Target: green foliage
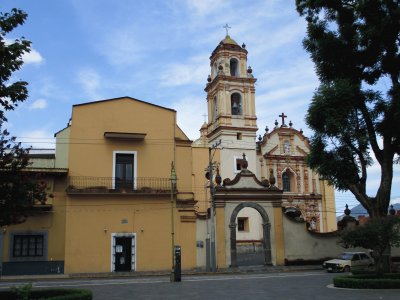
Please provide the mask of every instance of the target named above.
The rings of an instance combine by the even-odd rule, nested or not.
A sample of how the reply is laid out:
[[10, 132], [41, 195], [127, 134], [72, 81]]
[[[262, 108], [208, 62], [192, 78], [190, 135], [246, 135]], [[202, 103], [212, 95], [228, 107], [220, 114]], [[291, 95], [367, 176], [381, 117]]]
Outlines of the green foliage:
[[11, 12], [4, 13], [0, 12], [0, 125], [0, 226], [19, 223], [23, 222], [30, 215], [34, 212], [33, 205], [35, 201], [46, 202], [46, 183], [34, 180], [21, 172], [28, 164], [28, 155], [29, 149], [24, 149], [20, 143], [16, 143], [15, 137], [10, 137], [9, 131], [1, 129], [3, 125], [7, 120], [4, 114], [5, 111], [13, 110], [19, 103], [25, 101], [28, 95], [27, 86], [27, 82], [14, 80], [12, 76], [14, 72], [19, 70], [23, 64], [22, 55], [30, 51], [30, 42], [22, 38], [12, 41], [6, 38], [6, 35], [13, 31], [17, 27], [25, 22], [27, 14], [20, 10], [12, 8]]
[[[297, 11], [307, 20], [307, 35], [303, 43], [315, 65], [320, 84], [314, 95], [306, 117], [307, 123], [314, 132], [311, 142], [311, 149], [308, 162], [311, 167], [340, 190], [350, 190], [366, 209], [371, 217], [380, 217], [386, 215], [389, 204], [393, 173], [393, 164], [399, 161], [400, 147], [400, 76], [400, 22], [400, 10], [398, 1], [386, 0], [382, 1], [370, 0], [359, 1], [353, 0], [296, 0]], [[372, 163], [372, 151], [381, 169], [381, 182], [375, 196], [371, 197], [366, 194], [367, 169]]]
[[349, 228], [342, 231], [339, 242], [343, 247], [347, 248], [351, 247], [356, 248], [360, 247], [363, 248], [373, 250], [373, 254], [376, 264], [375, 263], [377, 273], [382, 273], [382, 258], [385, 252], [391, 247], [400, 247], [400, 218], [396, 216], [385, 216], [387, 217], [370, 219], [364, 224], [353, 228]]
[[20, 143], [16, 143], [15, 137], [9, 137], [7, 130], [2, 131], [0, 122], [0, 226], [15, 224], [24, 222], [28, 216], [33, 215], [37, 210], [34, 205], [38, 203], [44, 204], [47, 199], [47, 186], [45, 182], [28, 174], [23, 172], [23, 169], [29, 165], [28, 153], [29, 149], [22, 148]]
[[400, 289], [400, 274], [383, 274], [381, 275], [355, 275], [334, 277], [333, 282], [335, 287], [345, 288], [364, 289]]
[[[21, 102], [27, 99], [28, 94], [27, 87], [28, 83], [24, 81], [10, 81], [14, 72], [20, 69], [23, 63], [22, 56], [25, 53], [30, 52], [30, 48], [31, 42], [23, 38], [17, 39], [10, 41], [6, 39], [6, 35], [20, 25], [24, 23], [27, 17], [27, 14], [20, 10], [14, 8], [10, 13], [4, 13], [0, 12], [0, 104], [4, 110], [12, 110]], [[0, 121], [6, 121], [3, 110], [0, 110]]]
[[[30, 293], [28, 294], [28, 298], [22, 298], [20, 293], [21, 293], [21, 289], [27, 289], [26, 286], [21, 286], [23, 287], [14, 288], [10, 291], [0, 291], [0, 299], [5, 300], [16, 300], [35, 299], [58, 300], [91, 300], [93, 297], [91, 290], [79, 289], [56, 289], [34, 290], [30, 290]], [[27, 294], [22, 294], [23, 295]]]
[[20, 300], [29, 300], [32, 290], [32, 284], [28, 284], [24, 285], [16, 287], [12, 287], [11, 290], [11, 291], [17, 295], [17, 299]]

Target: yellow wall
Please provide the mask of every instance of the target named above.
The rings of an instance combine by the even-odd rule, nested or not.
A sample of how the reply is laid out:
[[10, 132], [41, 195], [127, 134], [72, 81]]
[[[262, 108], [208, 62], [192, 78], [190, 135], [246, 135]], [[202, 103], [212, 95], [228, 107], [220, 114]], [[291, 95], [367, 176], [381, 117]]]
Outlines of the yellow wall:
[[5, 227], [5, 232], [3, 236], [3, 262], [9, 262], [10, 255], [9, 251], [10, 245], [10, 239], [11, 233], [16, 233], [14, 234], [39, 231], [46, 231], [48, 236], [48, 250], [47, 261], [60, 261], [64, 260], [64, 249], [65, 243], [64, 239], [65, 225], [65, 193], [53, 192], [54, 196], [52, 210], [48, 212], [44, 212], [27, 218], [27, 221], [21, 224], [9, 226]]
[[154, 199], [140, 199], [128, 200], [123, 196], [109, 197], [89, 196], [73, 196], [68, 199], [69, 205], [67, 216], [66, 250], [65, 257], [65, 273], [95, 272], [111, 272], [111, 249], [112, 241], [111, 234], [116, 233], [136, 233], [136, 271], [159, 270], [171, 268], [171, 230], [170, 201], [169, 197]]
[[[111, 177], [113, 165], [113, 151], [137, 151], [138, 165], [137, 177], [161, 177], [170, 178], [170, 165], [174, 158], [174, 148], [175, 112], [156, 106], [126, 98], [103, 101], [73, 107], [71, 131], [70, 136], [71, 142], [69, 150], [69, 176], [88, 176]], [[145, 139], [141, 141], [108, 139], [104, 138], [104, 132], [146, 133]]]
[[[171, 110], [128, 98], [123, 98], [82, 105], [73, 106], [72, 122], [70, 135], [71, 141], [69, 152], [69, 176], [113, 177], [113, 151], [137, 151], [137, 177], [145, 177], [170, 178], [171, 162], [175, 161], [177, 179], [177, 199], [193, 201], [191, 174], [191, 166], [192, 162], [190, 142], [176, 124], [176, 112]], [[136, 195], [119, 193], [99, 195], [69, 195], [67, 204], [65, 260], [65, 273], [100, 272], [111, 272], [112, 233], [134, 233], [136, 240], [136, 271], [165, 270], [172, 268], [171, 221], [171, 208], [170, 195]], [[187, 205], [182, 207], [174, 202], [175, 245], [182, 246], [182, 268], [187, 269], [196, 267], [196, 232], [193, 206]], [[105, 139], [105, 132], [140, 133], [146, 134], [144, 140]]]

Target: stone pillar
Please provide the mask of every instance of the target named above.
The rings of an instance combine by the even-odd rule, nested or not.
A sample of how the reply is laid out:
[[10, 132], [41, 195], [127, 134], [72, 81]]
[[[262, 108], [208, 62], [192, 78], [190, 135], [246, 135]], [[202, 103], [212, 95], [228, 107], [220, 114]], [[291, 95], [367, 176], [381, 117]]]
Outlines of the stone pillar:
[[265, 259], [265, 264], [267, 265], [271, 265], [272, 263], [270, 239], [270, 232], [271, 224], [268, 222], [262, 224], [263, 228], [263, 247]]

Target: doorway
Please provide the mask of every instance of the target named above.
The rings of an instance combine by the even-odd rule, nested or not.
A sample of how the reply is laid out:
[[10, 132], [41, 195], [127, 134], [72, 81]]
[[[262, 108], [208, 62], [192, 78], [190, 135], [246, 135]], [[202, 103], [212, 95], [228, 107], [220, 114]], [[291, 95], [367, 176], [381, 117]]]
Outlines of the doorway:
[[112, 272], [128, 272], [135, 271], [136, 261], [135, 257], [136, 257], [135, 252], [136, 248], [135, 233], [114, 233], [112, 236]]
[[[231, 215], [229, 228], [230, 230], [230, 237], [231, 259], [231, 267], [237, 267], [239, 262], [240, 265], [251, 265], [256, 264], [271, 265], [271, 249], [270, 232], [271, 226], [268, 215], [265, 210], [262, 206], [256, 203], [250, 202], [245, 202], [238, 205], [233, 211]], [[236, 233], [238, 224], [237, 223], [238, 214], [242, 209], [247, 207], [252, 208], [256, 210], [261, 217], [262, 222], [261, 227], [262, 234], [261, 245], [257, 240], [257, 245], [253, 246], [254, 255], [249, 255], [249, 253], [243, 253], [245, 255], [241, 255], [242, 253], [238, 253], [237, 240], [237, 235]]]

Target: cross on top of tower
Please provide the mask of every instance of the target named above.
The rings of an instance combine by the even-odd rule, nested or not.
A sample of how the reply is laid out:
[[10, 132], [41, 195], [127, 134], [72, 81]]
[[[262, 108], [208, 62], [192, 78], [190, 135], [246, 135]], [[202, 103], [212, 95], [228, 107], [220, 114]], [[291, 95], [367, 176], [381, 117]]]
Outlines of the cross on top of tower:
[[207, 119], [206, 121], [207, 115], [208, 114], [204, 114], [202, 115], [204, 118], [204, 123], [206, 123]]
[[228, 29], [232, 28], [227, 24], [224, 26], [222, 27], [225, 28], [226, 32], [226, 36], [228, 36]]
[[282, 125], [280, 126], [285, 127], [288, 125], [285, 124], [285, 120], [284, 119], [288, 116], [286, 115], [282, 112], [282, 114], [278, 116], [282, 118]]

